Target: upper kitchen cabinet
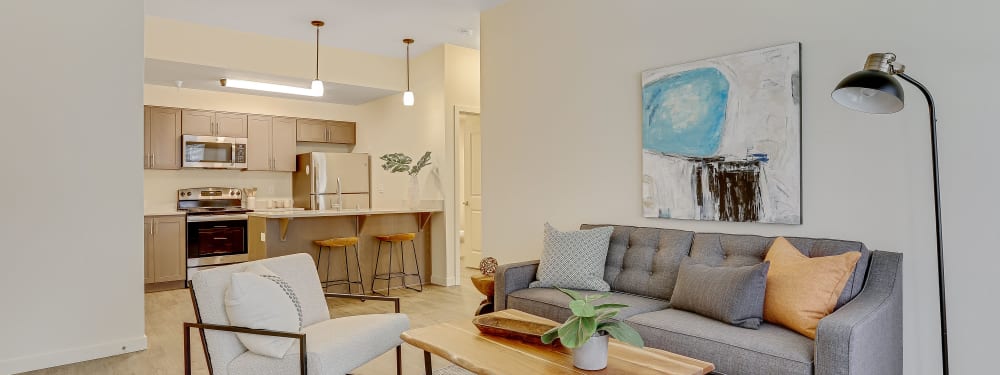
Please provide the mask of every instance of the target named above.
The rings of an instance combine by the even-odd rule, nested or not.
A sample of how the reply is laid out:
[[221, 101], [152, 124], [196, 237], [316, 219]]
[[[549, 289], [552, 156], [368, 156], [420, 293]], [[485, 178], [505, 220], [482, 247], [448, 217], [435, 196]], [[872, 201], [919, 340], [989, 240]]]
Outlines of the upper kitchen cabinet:
[[144, 144], [145, 156], [144, 165], [146, 169], [181, 169], [181, 164], [180, 146], [182, 130], [182, 113], [181, 109], [160, 107], [146, 106], [144, 112]]
[[205, 136], [234, 137], [243, 138], [248, 136], [248, 131], [247, 126], [248, 116], [244, 114], [195, 110], [183, 110], [182, 122], [183, 130], [183, 134]]
[[323, 120], [303, 119], [297, 119], [297, 141], [302, 142], [333, 143], [340, 144], [356, 144], [356, 123], [350, 122]]
[[291, 118], [252, 115], [248, 117], [248, 166], [247, 170], [295, 172], [296, 143], [296, 120]]

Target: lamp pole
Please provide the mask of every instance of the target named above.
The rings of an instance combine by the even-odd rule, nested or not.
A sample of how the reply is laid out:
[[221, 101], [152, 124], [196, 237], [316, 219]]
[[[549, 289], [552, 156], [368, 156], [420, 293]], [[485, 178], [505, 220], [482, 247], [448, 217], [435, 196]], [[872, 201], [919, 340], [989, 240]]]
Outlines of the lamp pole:
[[940, 185], [937, 138], [937, 121], [935, 103], [928, 89], [922, 84], [905, 73], [897, 73], [896, 75], [918, 88], [923, 94], [926, 99], [929, 108], [931, 145], [933, 169], [937, 249], [938, 280], [939, 286], [939, 304], [941, 332], [943, 374], [949, 374], [946, 306], [946, 293], [944, 273], [943, 236], [940, 191]]

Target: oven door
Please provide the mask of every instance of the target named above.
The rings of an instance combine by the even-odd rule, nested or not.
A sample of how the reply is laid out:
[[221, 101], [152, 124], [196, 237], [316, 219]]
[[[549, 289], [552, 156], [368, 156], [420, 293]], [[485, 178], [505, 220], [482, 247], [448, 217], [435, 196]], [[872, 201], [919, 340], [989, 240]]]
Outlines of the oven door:
[[208, 136], [183, 135], [182, 152], [183, 159], [182, 166], [186, 168], [208, 168], [231, 169], [247, 169], [246, 152], [247, 138], [216, 137]]
[[244, 262], [248, 260], [248, 254], [246, 245], [247, 239], [247, 220], [230, 220], [226, 221], [204, 221], [188, 222], [187, 242], [187, 267], [194, 267]]

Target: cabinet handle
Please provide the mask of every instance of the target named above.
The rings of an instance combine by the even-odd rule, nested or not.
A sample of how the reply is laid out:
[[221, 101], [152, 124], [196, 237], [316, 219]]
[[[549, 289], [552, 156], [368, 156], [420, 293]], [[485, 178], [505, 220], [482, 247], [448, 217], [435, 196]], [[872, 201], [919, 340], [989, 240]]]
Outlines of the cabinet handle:
[[155, 166], [155, 152], [153, 153], [151, 153], [150, 166], [152, 168], [156, 167]]
[[213, 240], [228, 240], [228, 238], [222, 237], [214, 237]]

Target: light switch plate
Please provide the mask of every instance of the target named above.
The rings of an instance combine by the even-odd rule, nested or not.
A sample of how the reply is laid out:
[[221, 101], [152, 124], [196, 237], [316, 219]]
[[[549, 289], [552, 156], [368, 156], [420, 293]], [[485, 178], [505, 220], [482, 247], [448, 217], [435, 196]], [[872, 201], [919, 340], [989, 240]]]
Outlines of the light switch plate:
[[262, 232], [260, 234], [260, 241], [262, 242], [266, 242], [266, 239], [265, 234], [266, 233]]

